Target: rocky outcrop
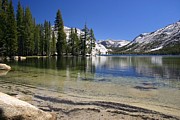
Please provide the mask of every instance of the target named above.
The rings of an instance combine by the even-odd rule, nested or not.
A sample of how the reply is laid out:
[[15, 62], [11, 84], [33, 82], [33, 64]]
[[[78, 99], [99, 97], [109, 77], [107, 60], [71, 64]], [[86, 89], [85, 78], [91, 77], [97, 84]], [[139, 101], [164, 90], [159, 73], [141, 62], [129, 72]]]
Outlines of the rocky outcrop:
[[26, 102], [22, 101], [10, 96], [3, 93], [0, 93], [0, 120], [56, 120], [56, 115], [52, 113], [43, 112], [43, 111], [30, 104]]
[[0, 70], [11, 70], [11, 67], [5, 64], [0, 63]]

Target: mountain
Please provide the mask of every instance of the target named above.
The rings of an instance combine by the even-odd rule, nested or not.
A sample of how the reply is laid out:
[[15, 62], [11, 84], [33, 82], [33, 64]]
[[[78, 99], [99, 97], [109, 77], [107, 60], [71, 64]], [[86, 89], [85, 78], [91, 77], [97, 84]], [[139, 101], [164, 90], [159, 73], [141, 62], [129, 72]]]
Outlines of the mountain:
[[169, 25], [163, 28], [150, 33], [145, 33], [141, 34], [138, 36], [131, 42], [117, 51], [115, 52], [130, 53], [149, 53], [166, 54], [180, 54], [180, 21], [177, 22]]
[[129, 43], [131, 43], [129, 41], [125, 40], [100, 40], [98, 43], [103, 45], [107, 48], [117, 48], [122, 47], [128, 44]]

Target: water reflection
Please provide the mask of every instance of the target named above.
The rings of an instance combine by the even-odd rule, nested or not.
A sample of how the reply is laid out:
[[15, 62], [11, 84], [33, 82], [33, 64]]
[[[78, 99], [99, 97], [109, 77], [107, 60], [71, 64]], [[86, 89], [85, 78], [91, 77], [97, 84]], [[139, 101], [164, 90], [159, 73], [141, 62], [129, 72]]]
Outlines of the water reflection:
[[[164, 56], [98, 56], [96, 57], [91, 57], [87, 58], [79, 57], [58, 57], [40, 58], [36, 58], [28, 59], [24, 61], [18, 61], [20, 62], [14, 61], [9, 64], [15, 65], [22, 66], [36, 67], [35, 68], [46, 70], [44, 69], [50, 69], [58, 71], [65, 71], [65, 73], [63, 77], [66, 77], [66, 79], [72, 79], [73, 77], [76, 78], [84, 80], [97, 80], [100, 75], [99, 79], [103, 79], [107, 77], [107, 76], [116, 77], [146, 77], [158, 79], [179, 80], [180, 74], [180, 57]], [[57, 72], [55, 75], [58, 74]]]
[[166, 79], [179, 79], [180, 73], [180, 57], [174, 57], [150, 56], [107, 56], [102, 56], [100, 57], [96, 57], [92, 59], [94, 65], [96, 69], [96, 72], [100, 74], [110, 74], [114, 76], [125, 76], [144, 77], [150, 77]]

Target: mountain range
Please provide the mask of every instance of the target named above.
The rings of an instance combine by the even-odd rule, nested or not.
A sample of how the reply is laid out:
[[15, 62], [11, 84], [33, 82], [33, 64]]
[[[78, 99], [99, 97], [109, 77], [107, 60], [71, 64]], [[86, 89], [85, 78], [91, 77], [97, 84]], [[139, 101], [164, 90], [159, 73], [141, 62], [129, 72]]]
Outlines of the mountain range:
[[124, 46], [119, 46], [118, 41], [115, 45], [112, 41], [111, 43], [112, 40], [108, 41], [103, 41], [100, 43], [104, 45], [108, 48], [111, 47], [113, 52], [111, 53], [122, 53], [127, 54], [125, 53], [141, 54], [145, 54], [143, 53], [150, 54], [180, 54], [180, 21], [177, 22], [172, 24], [171, 24], [165, 27], [150, 33], [144, 33], [139, 35], [133, 40]]
[[[114, 40], [110, 39], [106, 40], [100, 40], [96, 42], [96, 45], [93, 51], [93, 54], [106, 54], [109, 52], [113, 54], [180, 54], [180, 21], [177, 22], [172, 24], [171, 24], [163, 28], [157, 30], [153, 32], [147, 33], [143, 33], [134, 38], [132, 41], [124, 40]], [[65, 27], [65, 31], [67, 35], [67, 37], [70, 33], [70, 29], [69, 27]], [[79, 28], [78, 30], [78, 35], [79, 37], [82, 31]]]

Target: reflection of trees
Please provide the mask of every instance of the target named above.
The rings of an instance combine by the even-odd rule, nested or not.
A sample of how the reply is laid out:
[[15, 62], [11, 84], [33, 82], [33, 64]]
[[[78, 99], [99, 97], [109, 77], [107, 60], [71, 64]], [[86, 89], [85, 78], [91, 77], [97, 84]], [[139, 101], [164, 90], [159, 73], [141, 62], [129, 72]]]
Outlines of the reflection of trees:
[[103, 70], [113, 70], [111, 69], [118, 71], [127, 70], [131, 68], [131, 70], [132, 70], [140, 76], [152, 77], [165, 78], [169, 79], [169, 78], [173, 79], [177, 79], [180, 75], [180, 62], [179, 60], [180, 58], [175, 57], [171, 57], [153, 56], [122, 56], [114, 57], [108, 56], [103, 56], [101, 57], [97, 57], [92, 59], [94, 66], [95, 64], [96, 69]]

